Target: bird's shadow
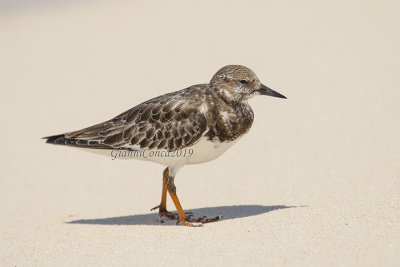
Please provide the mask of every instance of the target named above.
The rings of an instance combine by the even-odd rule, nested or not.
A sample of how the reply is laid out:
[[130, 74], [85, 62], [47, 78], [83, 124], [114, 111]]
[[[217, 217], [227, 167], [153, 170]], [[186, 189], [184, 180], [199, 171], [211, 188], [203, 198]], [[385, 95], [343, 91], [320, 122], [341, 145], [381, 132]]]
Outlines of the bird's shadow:
[[[185, 211], [192, 212], [194, 217], [205, 215], [209, 218], [218, 216], [222, 216], [221, 220], [228, 220], [258, 215], [270, 212], [276, 210], [291, 208], [302, 207], [304, 206], [291, 206], [277, 205], [273, 206], [251, 205], [240, 205], [236, 206], [227, 206], [211, 207], [188, 210]], [[145, 214], [134, 215], [115, 217], [92, 219], [82, 219], [65, 222], [71, 224], [86, 224], [109, 225], [174, 225], [176, 222], [168, 223], [172, 220], [159, 220], [157, 213], [149, 213]]]

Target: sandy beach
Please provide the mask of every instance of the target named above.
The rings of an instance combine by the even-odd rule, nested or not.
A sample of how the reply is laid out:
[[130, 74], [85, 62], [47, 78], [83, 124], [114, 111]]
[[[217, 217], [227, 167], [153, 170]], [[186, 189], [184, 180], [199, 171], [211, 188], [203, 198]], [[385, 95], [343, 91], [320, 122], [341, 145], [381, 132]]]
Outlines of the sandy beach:
[[[400, 43], [399, 1], [336, 1], [331, 3], [315, 1], [204, 1], [200, 3], [148, 1], [34, 1], [3, 1], [0, 5], [0, 114], [1, 119], [0, 232], [0, 266], [194, 266], [198, 265], [213, 266], [400, 266]], [[71, 148], [45, 144], [41, 137], [80, 129], [109, 119], [150, 98], [200, 83], [207, 83], [218, 69], [229, 64], [240, 64], [250, 67], [264, 84], [287, 96], [286, 100], [260, 96], [249, 101], [255, 113], [255, 121], [249, 133], [217, 160], [205, 164], [185, 166], [176, 177], [177, 192], [184, 209], [198, 216], [224, 216], [220, 221], [197, 228], [184, 227], [173, 222], [159, 222], [156, 211], [149, 210], [160, 202], [163, 165], [135, 160], [117, 160]], [[168, 209], [175, 211], [172, 201], [168, 198]]]

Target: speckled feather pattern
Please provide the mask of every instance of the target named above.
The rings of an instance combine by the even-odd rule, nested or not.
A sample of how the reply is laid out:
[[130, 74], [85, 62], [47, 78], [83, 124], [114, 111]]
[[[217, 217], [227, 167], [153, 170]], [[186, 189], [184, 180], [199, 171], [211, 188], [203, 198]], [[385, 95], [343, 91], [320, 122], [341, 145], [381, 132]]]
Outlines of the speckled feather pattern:
[[254, 115], [248, 103], [228, 103], [222, 98], [207, 84], [193, 86], [176, 92], [166, 94], [149, 100], [121, 114], [110, 120], [84, 129], [47, 138], [48, 142], [58, 144], [97, 149], [127, 149], [131, 150], [144, 149], [161, 149], [174, 150], [192, 146], [199, 141], [202, 136], [206, 136], [211, 141], [227, 142], [235, 140], [248, 131], [252, 124]]

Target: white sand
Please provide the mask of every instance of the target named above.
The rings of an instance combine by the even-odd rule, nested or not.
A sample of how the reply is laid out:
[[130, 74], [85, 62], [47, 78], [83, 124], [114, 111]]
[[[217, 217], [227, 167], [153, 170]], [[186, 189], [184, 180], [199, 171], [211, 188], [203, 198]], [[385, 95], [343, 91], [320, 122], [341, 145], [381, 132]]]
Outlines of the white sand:
[[[252, 264], [322, 266], [400, 266], [400, 72], [399, 1], [335, 1], [329, 4], [316, 1], [234, 2], [230, 1], [193, 3], [137, 3], [133, 1], [66, 2], [36, 1], [37, 5], [21, 0], [0, 4], [0, 99], [1, 103], [0, 266], [151, 265], [235, 265]], [[224, 215], [223, 221], [195, 229], [158, 223], [156, 213], [148, 211], [160, 200], [162, 166], [139, 161], [118, 161], [69, 148], [46, 145], [40, 137], [78, 129], [108, 119], [149, 98], [197, 83], [207, 82], [217, 69], [228, 64], [243, 64], [253, 69], [265, 84], [287, 96], [287, 100], [259, 96], [251, 102], [256, 118], [251, 132], [219, 159], [207, 164], [185, 167], [176, 178], [177, 191], [184, 208], [201, 215]]]

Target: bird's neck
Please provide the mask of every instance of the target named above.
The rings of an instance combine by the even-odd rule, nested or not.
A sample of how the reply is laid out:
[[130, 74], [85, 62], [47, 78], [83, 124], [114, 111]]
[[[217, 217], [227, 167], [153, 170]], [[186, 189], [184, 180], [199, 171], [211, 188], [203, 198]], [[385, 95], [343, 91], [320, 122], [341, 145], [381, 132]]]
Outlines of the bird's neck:
[[210, 87], [210, 91], [216, 96], [223, 101], [228, 105], [231, 106], [240, 104], [241, 101], [240, 97], [236, 96], [236, 94], [231, 90], [221, 87]]

